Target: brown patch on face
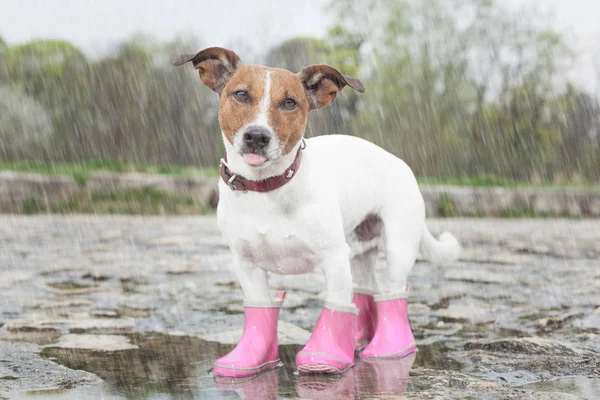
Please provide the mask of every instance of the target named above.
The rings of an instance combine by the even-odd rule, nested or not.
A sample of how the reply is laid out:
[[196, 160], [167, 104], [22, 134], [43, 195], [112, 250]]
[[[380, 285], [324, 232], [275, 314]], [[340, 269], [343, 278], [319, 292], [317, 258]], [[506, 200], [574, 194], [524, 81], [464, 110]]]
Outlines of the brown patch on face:
[[[283, 156], [288, 154], [300, 140], [304, 134], [308, 112], [310, 108], [302, 82], [296, 74], [286, 70], [253, 65], [244, 65], [239, 68], [226, 85], [221, 94], [218, 118], [221, 128], [228, 141], [233, 144], [235, 134], [244, 126], [255, 120], [261, 111], [261, 103], [265, 94], [267, 71], [270, 79], [269, 107], [267, 111], [267, 120], [270, 127], [281, 144]], [[244, 90], [248, 92], [249, 102], [239, 102], [233, 94], [239, 90]], [[292, 99], [296, 104], [294, 109], [286, 109], [282, 105], [286, 99]]]
[[[281, 69], [269, 68], [271, 85], [270, 86], [270, 102], [268, 114], [268, 120], [271, 127], [281, 142], [283, 155], [288, 154], [301, 139], [304, 134], [309, 110], [309, 105], [303, 85], [297, 75], [289, 71]], [[282, 105], [286, 99], [293, 99], [296, 103], [296, 107], [290, 110], [283, 107]]]
[[[245, 125], [256, 119], [260, 111], [260, 103], [264, 95], [266, 68], [261, 66], [251, 65], [242, 65], [236, 72], [228, 82], [221, 93], [218, 117], [221, 128], [228, 141], [233, 144], [235, 134]], [[244, 90], [248, 92], [248, 102], [240, 102], [233, 94], [239, 90]]]

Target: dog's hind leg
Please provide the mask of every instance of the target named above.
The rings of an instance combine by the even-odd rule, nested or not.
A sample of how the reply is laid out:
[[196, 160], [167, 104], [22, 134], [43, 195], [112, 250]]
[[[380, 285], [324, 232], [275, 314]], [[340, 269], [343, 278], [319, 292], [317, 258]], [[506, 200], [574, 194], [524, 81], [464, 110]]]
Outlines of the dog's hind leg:
[[376, 323], [376, 306], [373, 297], [374, 293], [380, 293], [379, 285], [375, 271], [375, 267], [379, 252], [379, 247], [377, 246], [367, 250], [363, 253], [355, 255], [350, 261], [354, 284], [354, 293], [352, 301], [360, 311], [357, 320], [357, 329], [355, 335], [355, 345], [356, 349], [362, 349], [369, 343], [375, 333]]
[[375, 267], [379, 252], [378, 246], [367, 250], [363, 253], [354, 255], [350, 261], [354, 289], [354, 293], [369, 293], [374, 294], [380, 291], [379, 283], [375, 271]]
[[395, 210], [393, 214], [383, 218], [385, 226], [384, 240], [387, 260], [386, 278], [380, 286], [380, 292], [374, 295], [377, 320], [375, 334], [366, 348], [360, 353], [361, 357], [403, 357], [417, 350], [407, 315], [408, 277], [416, 259], [424, 225], [424, 218], [419, 218], [419, 213], [407, 214], [409, 210]]

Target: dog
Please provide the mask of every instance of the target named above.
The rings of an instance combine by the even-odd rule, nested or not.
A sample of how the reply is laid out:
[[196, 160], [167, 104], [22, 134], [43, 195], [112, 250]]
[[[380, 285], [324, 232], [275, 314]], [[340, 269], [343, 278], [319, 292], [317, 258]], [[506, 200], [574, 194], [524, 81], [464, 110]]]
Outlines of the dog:
[[[214, 374], [241, 378], [279, 365], [277, 345], [277, 318], [286, 293], [279, 291], [272, 297], [268, 284], [268, 272], [279, 274], [302, 274], [319, 267], [325, 274], [327, 290], [324, 306], [309, 341], [296, 357], [296, 368], [303, 373], [340, 373], [353, 366], [356, 349], [363, 358], [401, 358], [417, 350], [407, 315], [408, 276], [419, 252], [430, 261], [440, 263], [458, 259], [461, 245], [450, 233], [443, 233], [437, 241], [426, 228], [424, 202], [413, 172], [403, 161], [366, 140], [346, 135], [330, 135], [303, 139], [309, 112], [332, 104], [339, 92], [347, 86], [361, 93], [366, 90], [361, 82], [327, 65], [311, 65], [296, 74], [287, 70], [257, 65], [245, 65], [232, 50], [211, 47], [194, 54], [182, 54], [173, 63], [176, 67], [189, 62], [198, 70], [201, 82], [219, 95], [219, 121], [226, 153], [222, 160], [217, 213], [218, 224], [233, 254], [233, 268], [244, 294], [245, 324], [242, 339], [234, 350], [215, 362]], [[385, 250], [387, 266], [385, 280], [378, 282], [374, 269], [380, 248]]]

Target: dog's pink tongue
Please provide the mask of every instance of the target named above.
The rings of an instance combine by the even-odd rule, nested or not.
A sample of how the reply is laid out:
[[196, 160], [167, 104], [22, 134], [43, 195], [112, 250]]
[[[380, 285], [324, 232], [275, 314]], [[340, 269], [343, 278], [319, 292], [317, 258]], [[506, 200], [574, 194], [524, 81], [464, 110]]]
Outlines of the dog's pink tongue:
[[262, 164], [266, 161], [266, 157], [256, 154], [250, 153], [246, 153], [242, 155], [244, 160], [247, 164], [257, 166]]

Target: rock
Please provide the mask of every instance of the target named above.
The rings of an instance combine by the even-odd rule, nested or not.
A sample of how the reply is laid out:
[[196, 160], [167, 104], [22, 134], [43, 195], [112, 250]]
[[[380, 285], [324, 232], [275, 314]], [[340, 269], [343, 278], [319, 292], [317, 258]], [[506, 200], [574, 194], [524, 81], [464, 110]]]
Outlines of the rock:
[[6, 322], [6, 327], [9, 332], [29, 332], [44, 333], [53, 334], [60, 333], [61, 329], [59, 320], [38, 320], [34, 321], [26, 320], [14, 320]]
[[165, 175], [138, 173], [124, 173], [96, 172], [91, 174], [87, 184], [87, 188], [90, 192], [113, 191], [121, 189], [140, 189], [149, 188], [189, 196], [200, 203], [214, 207], [216, 207], [218, 200], [218, 178], [190, 177], [178, 177]]
[[128, 338], [124, 336], [116, 335], [71, 334], [70, 334], [61, 336], [58, 343], [46, 346], [46, 347], [72, 349], [84, 349], [98, 351], [116, 351], [133, 349], [137, 349], [139, 346], [130, 344]]
[[453, 212], [464, 215], [481, 214], [488, 216], [499, 216], [512, 209], [530, 208], [534, 213], [541, 214], [578, 216], [583, 215], [595, 217], [600, 216], [600, 193], [594, 192], [588, 192], [570, 189], [561, 189], [497, 188], [491, 187], [487, 188], [434, 185], [420, 185], [420, 189], [426, 204], [427, 215], [437, 215], [441, 202], [450, 203]]
[[450, 280], [469, 282], [482, 283], [511, 284], [518, 283], [519, 279], [515, 275], [477, 268], [466, 267], [463, 269], [450, 269], [445, 271], [444, 274], [445, 279]]
[[0, 281], [0, 289], [9, 288], [16, 284], [25, 282], [29, 282], [35, 279], [35, 274], [31, 272], [25, 271], [12, 270], [7, 272], [2, 273]]
[[103, 291], [108, 289], [108, 286], [102, 284], [98, 285], [94, 285], [84, 284], [72, 281], [60, 281], [58, 282], [49, 282], [46, 286], [46, 290], [55, 294], [67, 296], [72, 295], [77, 295], [88, 294]]
[[125, 308], [142, 311], [148, 311], [155, 310], [157, 307], [155, 298], [149, 295], [143, 294], [135, 294], [124, 297], [124, 299], [119, 302], [119, 306]]
[[22, 211], [23, 203], [31, 199], [37, 199], [42, 206], [47, 206], [52, 202], [68, 200], [79, 191], [79, 186], [72, 177], [52, 177], [35, 174], [4, 171], [0, 171], [0, 204], [6, 204], [11, 205], [14, 210]]
[[431, 308], [428, 306], [424, 304], [418, 303], [409, 303], [408, 306], [408, 314], [411, 316], [426, 315], [431, 313]]
[[594, 314], [586, 316], [573, 322], [573, 326], [589, 330], [600, 332], [600, 314], [597, 310]]
[[582, 352], [573, 346], [565, 343], [538, 337], [523, 338], [489, 341], [473, 342], [469, 342], [464, 345], [465, 350], [481, 350], [504, 353], [514, 353], [536, 355], [552, 355], [556, 356], [563, 355], [571, 356], [580, 354]]
[[40, 319], [35, 321], [27, 320], [15, 320], [7, 322], [7, 329], [12, 332], [36, 332], [59, 333], [63, 331], [68, 331], [71, 333], [88, 333], [109, 334], [126, 332], [130, 331], [135, 327], [135, 323], [133, 319], [83, 319], [79, 320], [59, 319]]
[[194, 268], [192, 266], [188, 265], [175, 265], [177, 266], [172, 266], [167, 269], [167, 274], [174, 275], [184, 275], [193, 274], [196, 272]]
[[24, 306], [34, 309], [46, 309], [63, 308], [84, 307], [88, 307], [94, 304], [92, 301], [85, 299], [70, 299], [66, 300], [62, 300], [58, 301], [50, 300], [43, 300], [29, 303]]
[[195, 244], [193, 238], [189, 236], [185, 236], [181, 235], [182, 236], [169, 236], [156, 238], [151, 240], [146, 243], [148, 247], [173, 246], [187, 246]]
[[[299, 344], [304, 345], [308, 340], [311, 333], [291, 323], [280, 320], [278, 324], [278, 339], [280, 345]], [[199, 336], [203, 340], [225, 344], [237, 344], [242, 336], [243, 328], [231, 330], [230, 331], [204, 334]]]
[[100, 240], [105, 241], [110, 241], [115, 239], [119, 239], [123, 236], [120, 230], [108, 230], [110, 231], [105, 231], [100, 234]]
[[105, 334], [109, 334], [127, 332], [131, 331], [135, 327], [135, 323], [133, 319], [90, 319], [88, 320], [81, 320], [71, 321], [69, 328], [69, 333], [84, 333]]
[[[526, 265], [530, 265], [534, 261], [534, 257], [529, 254], [502, 253], [498, 253], [490, 256], [487, 260], [491, 262], [503, 264]], [[519, 247], [522, 248], [522, 246]]]
[[90, 315], [94, 317], [107, 318], [117, 318], [120, 316], [119, 315], [118, 311], [114, 310], [97, 309], [90, 311]]
[[110, 276], [97, 272], [89, 272], [83, 275], [82, 275], [81, 279], [89, 279], [95, 281], [101, 281], [99, 282], [105, 281], [110, 279]]
[[7, 393], [9, 398], [20, 398], [19, 393], [48, 389], [70, 389], [74, 387], [83, 387], [100, 384], [102, 380], [95, 375], [84, 371], [70, 369], [47, 359], [39, 358], [40, 347], [34, 344], [26, 343], [13, 343], [0, 341], [0, 374], [7, 375], [17, 379], [6, 379], [0, 381], [0, 398]]
[[554, 330], [563, 328], [567, 323], [575, 319], [583, 316], [585, 314], [578, 312], [567, 313], [567, 314], [555, 317], [542, 318], [535, 321], [534, 325], [544, 332], [550, 332]]
[[446, 309], [441, 309], [436, 311], [436, 316], [441, 320], [445, 322], [474, 323], [479, 323], [492, 321], [496, 319], [490, 312], [490, 304], [474, 301], [467, 303], [453, 303]]

